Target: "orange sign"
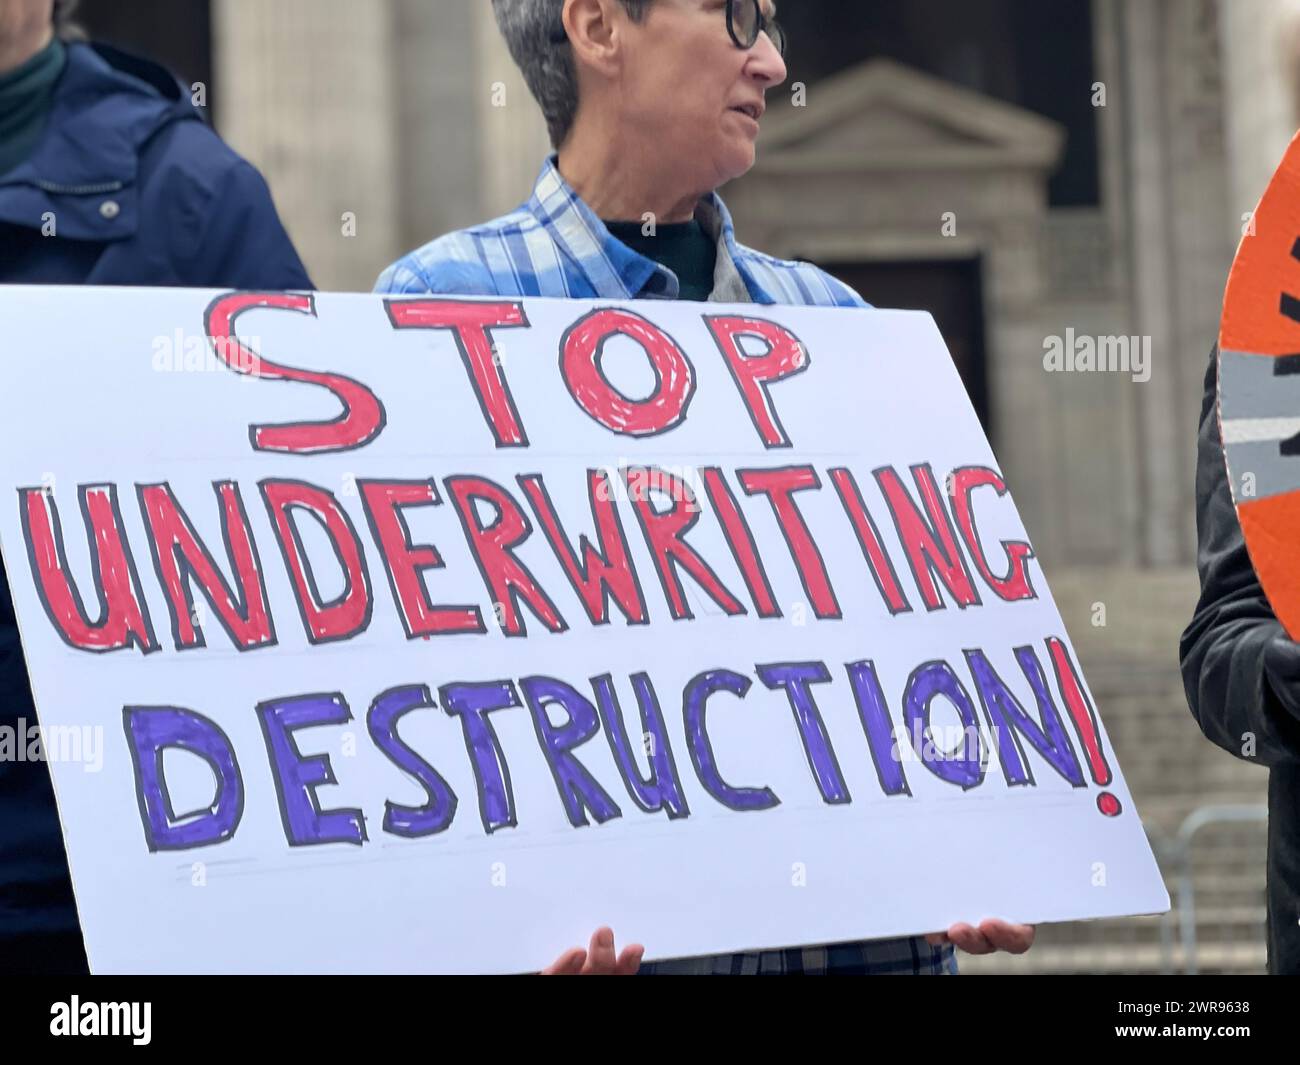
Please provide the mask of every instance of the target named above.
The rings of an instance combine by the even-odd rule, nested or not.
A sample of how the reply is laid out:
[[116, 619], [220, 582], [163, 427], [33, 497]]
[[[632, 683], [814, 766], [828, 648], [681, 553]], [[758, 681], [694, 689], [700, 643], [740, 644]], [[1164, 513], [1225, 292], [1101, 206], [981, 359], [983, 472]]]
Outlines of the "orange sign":
[[1300, 134], [1292, 142], [1254, 214], [1241, 243], [1228, 280], [1219, 341], [1219, 420], [1233, 497], [1252, 562], [1276, 615], [1293, 639], [1300, 636], [1300, 460]]

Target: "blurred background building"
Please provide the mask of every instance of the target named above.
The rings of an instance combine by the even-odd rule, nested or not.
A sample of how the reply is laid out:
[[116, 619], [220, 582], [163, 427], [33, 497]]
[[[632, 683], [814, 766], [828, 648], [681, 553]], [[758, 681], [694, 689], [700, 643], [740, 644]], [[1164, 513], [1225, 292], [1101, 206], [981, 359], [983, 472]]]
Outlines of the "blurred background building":
[[[1151, 835], [1182, 906], [1171, 918], [1050, 927], [1028, 957], [967, 961], [967, 971], [1157, 971], [1165, 967], [1248, 972], [1264, 968], [1264, 771], [1235, 760], [1204, 742], [1187, 712], [1177, 668], [1177, 639], [1195, 600], [1194, 458], [1203, 377], [1217, 330], [1225, 277], [1244, 226], [1297, 125], [1300, 0], [782, 0], [781, 17], [791, 36], [790, 81], [772, 93], [756, 169], [724, 190], [742, 241], [779, 256], [811, 259], [850, 283], [875, 305], [931, 309], [944, 332], [1016, 497]], [[369, 290], [383, 265], [437, 235], [507, 211], [526, 198], [548, 145], [542, 120], [499, 39], [485, 0], [83, 0], [80, 21], [95, 36], [159, 58], [205, 94], [216, 127], [266, 174], [290, 233], [321, 288]], [[1073, 336], [1150, 338], [1150, 379], [1139, 383], [1126, 373], [1046, 373], [1045, 345]]]

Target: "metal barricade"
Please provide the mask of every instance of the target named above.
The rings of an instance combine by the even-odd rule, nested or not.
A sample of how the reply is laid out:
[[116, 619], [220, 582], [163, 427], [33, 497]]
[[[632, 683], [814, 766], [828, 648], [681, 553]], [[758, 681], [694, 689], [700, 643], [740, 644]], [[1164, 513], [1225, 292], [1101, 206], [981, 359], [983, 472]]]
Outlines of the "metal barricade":
[[[1176, 908], [1165, 917], [1177, 919], [1183, 958], [1183, 972], [1192, 976], [1198, 972], [1198, 944], [1194, 870], [1192, 866], [1193, 845], [1198, 834], [1207, 827], [1228, 824], [1267, 824], [1268, 806], [1260, 804], [1203, 805], [1195, 809], [1183, 820], [1175, 838], [1166, 850], [1166, 859], [1176, 870]], [[1168, 918], [1162, 931], [1162, 946], [1166, 949], [1165, 964], [1167, 972], [1174, 972], [1172, 935], [1165, 932], [1173, 923]]]

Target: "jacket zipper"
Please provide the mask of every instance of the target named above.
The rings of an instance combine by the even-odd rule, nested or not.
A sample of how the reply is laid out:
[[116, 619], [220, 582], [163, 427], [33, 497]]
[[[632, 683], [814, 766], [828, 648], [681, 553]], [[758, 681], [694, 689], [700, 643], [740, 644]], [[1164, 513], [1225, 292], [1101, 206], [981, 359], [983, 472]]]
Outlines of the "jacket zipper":
[[54, 194], [73, 195], [89, 195], [120, 191], [124, 187], [124, 183], [120, 181], [107, 182], [98, 184], [78, 185], [64, 185], [44, 180], [38, 179], [33, 183], [43, 191]]

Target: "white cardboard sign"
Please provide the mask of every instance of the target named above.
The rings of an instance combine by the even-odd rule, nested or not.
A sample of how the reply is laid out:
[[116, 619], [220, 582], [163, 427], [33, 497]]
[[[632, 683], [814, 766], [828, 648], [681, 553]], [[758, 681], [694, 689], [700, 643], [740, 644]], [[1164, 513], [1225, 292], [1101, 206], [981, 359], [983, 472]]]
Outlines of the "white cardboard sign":
[[89, 959], [96, 972], [530, 971], [607, 923], [652, 959], [912, 934], [991, 916], [1036, 922], [1163, 911], [1168, 900], [1132, 801], [1017, 512], [932, 319], [920, 313], [646, 302], [632, 304], [120, 289], [0, 289], [7, 355], [0, 421], [0, 537], [54, 778]]

